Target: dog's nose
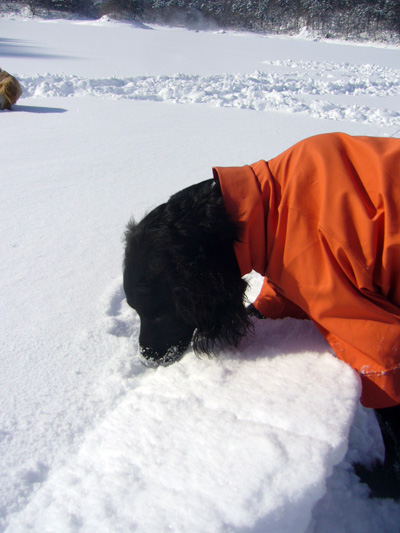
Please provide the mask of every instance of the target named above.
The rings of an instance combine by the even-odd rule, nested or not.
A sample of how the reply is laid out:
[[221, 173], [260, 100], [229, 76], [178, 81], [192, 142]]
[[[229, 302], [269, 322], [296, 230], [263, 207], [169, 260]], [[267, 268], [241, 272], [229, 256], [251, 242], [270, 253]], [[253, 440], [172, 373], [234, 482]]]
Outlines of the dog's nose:
[[140, 351], [141, 360], [147, 367], [167, 366], [173, 363], [179, 361], [183, 357], [184, 353], [188, 346], [190, 342], [179, 342], [178, 344], [170, 347], [164, 353], [160, 353], [152, 348], [139, 345]]
[[169, 365], [179, 360], [183, 355], [190, 343], [193, 335], [194, 328], [185, 323], [179, 321], [177, 317], [171, 316], [166, 316], [161, 320], [150, 320], [145, 317], [141, 317], [141, 325], [139, 339], [140, 354], [142, 362], [148, 366]]

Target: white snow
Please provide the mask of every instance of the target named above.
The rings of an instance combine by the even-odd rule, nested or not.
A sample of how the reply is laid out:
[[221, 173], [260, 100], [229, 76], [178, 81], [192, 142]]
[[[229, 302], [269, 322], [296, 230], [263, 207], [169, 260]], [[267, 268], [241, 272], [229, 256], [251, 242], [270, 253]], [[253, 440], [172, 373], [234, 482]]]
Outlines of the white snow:
[[[256, 334], [217, 358], [196, 358], [191, 351], [178, 363], [166, 368], [149, 369], [140, 364], [137, 352], [138, 319], [125, 303], [121, 283], [124, 225], [133, 214], [137, 218], [182, 187], [210, 177], [212, 165], [239, 165], [270, 158], [301, 138], [321, 132], [342, 130], [352, 134], [399, 136], [400, 49], [337, 44], [245, 34], [194, 32], [179, 29], [145, 28], [107, 21], [44, 21], [1, 18], [0, 23], [0, 67], [18, 76], [26, 91], [13, 112], [1, 112], [0, 371], [0, 531], [19, 532], [226, 532], [394, 532], [400, 530], [400, 505], [390, 501], [368, 500], [368, 489], [358, 481], [350, 465], [356, 461], [369, 462], [383, 454], [379, 431], [372, 413], [358, 406], [359, 382], [351, 369], [336, 359], [313, 326], [308, 322], [289, 320], [256, 322]], [[250, 298], [256, 295], [260, 280], [253, 277]]]
[[182, 104], [205, 103], [220, 107], [231, 107], [261, 111], [309, 114], [313, 117], [352, 121], [382, 125], [400, 126], [400, 116], [399, 111], [349, 103], [341, 104], [329, 102], [320, 97], [324, 95], [355, 96], [367, 95], [381, 98], [400, 95], [400, 70], [391, 68], [378, 68], [372, 65], [356, 67], [346, 64], [335, 64], [324, 62], [282, 62], [273, 63], [263, 62], [272, 66], [288, 66], [296, 72], [295, 77], [292, 70], [288, 72], [256, 72], [252, 74], [225, 74], [205, 76], [183, 74], [156, 76], [139, 76], [132, 78], [116, 78], [90, 79], [69, 75], [38, 75], [31, 77], [22, 77], [26, 96], [97, 96], [156, 101], [169, 101]]

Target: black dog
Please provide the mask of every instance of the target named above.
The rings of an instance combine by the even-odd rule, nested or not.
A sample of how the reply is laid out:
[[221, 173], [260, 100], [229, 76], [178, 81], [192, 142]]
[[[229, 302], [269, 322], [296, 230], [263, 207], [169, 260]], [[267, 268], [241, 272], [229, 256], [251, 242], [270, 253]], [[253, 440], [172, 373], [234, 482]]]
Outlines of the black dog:
[[[150, 212], [140, 223], [130, 222], [127, 227], [124, 272], [124, 288], [128, 303], [140, 315], [141, 327], [139, 340], [141, 355], [148, 365], [170, 364], [179, 359], [192, 341], [196, 352], [212, 353], [225, 346], [236, 346], [251, 327], [251, 315], [264, 318], [251, 306], [245, 308], [244, 301], [246, 283], [241, 276], [233, 247], [239, 231], [226, 213], [219, 185], [211, 179], [183, 190], [171, 197], [169, 201]], [[372, 470], [356, 464], [356, 471], [362, 480], [369, 484], [372, 496], [400, 499], [400, 406], [376, 410], [386, 450], [384, 464], [376, 464]]]
[[139, 343], [142, 356], [147, 364], [167, 364], [176, 361], [183, 353], [192, 340], [195, 351], [210, 353], [220, 346], [237, 345], [250, 326], [250, 321], [243, 302], [247, 285], [240, 275], [232, 245], [237, 237], [237, 228], [228, 218], [224, 208], [220, 188], [212, 179], [178, 192], [166, 203], [153, 210], [138, 225], [130, 221], [126, 234], [124, 288], [128, 303], [138, 312], [141, 322]]

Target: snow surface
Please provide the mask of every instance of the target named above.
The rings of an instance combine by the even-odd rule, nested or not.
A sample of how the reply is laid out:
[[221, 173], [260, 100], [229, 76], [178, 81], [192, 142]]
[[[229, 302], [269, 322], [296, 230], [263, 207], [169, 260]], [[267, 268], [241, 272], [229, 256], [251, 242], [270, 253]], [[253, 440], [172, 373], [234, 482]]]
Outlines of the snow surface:
[[[45, 21], [2, 18], [0, 22], [0, 66], [18, 76], [26, 91], [13, 112], [1, 112], [1, 135], [0, 393], [0, 530], [10, 532], [192, 532], [355, 533], [400, 531], [400, 505], [388, 500], [369, 500], [367, 486], [360, 484], [350, 465], [357, 460], [367, 463], [382, 455], [382, 443], [373, 413], [358, 406], [359, 380], [350, 368], [336, 359], [311, 323], [291, 320], [257, 322], [255, 335], [244, 340], [240, 347], [213, 359], [195, 357], [191, 351], [178, 363], [166, 368], [149, 369], [140, 364], [137, 352], [138, 318], [126, 305], [121, 285], [122, 235], [129, 216], [139, 217], [182, 187], [209, 177], [212, 165], [240, 165], [273, 156], [307, 135], [340, 130], [353, 134], [398, 136], [400, 132], [399, 93], [400, 49], [307, 41], [300, 39], [134, 26], [106, 21]], [[260, 280], [253, 276], [250, 299], [256, 295]]]

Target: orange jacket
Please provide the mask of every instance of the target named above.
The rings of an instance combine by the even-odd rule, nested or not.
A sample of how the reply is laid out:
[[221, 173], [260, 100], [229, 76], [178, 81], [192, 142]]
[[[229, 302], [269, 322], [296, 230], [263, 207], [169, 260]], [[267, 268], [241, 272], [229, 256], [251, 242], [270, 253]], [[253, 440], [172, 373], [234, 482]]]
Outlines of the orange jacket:
[[347, 362], [360, 373], [363, 385], [362, 402], [364, 406], [378, 408], [400, 404], [400, 139], [386, 138], [356, 137], [335, 133], [315, 136], [302, 141], [268, 162], [262, 161], [243, 167], [215, 168], [214, 175], [219, 180], [227, 212], [240, 227], [240, 242], [235, 243], [235, 251], [242, 276], [254, 269], [265, 277], [265, 282], [254, 306], [267, 317], [278, 318], [289, 316], [300, 318], [310, 317], [325, 337], [339, 358]]

